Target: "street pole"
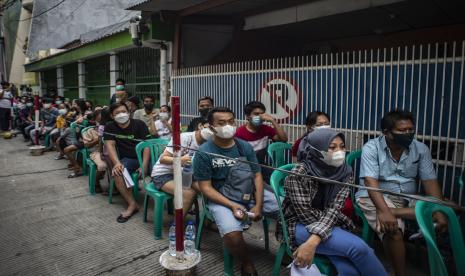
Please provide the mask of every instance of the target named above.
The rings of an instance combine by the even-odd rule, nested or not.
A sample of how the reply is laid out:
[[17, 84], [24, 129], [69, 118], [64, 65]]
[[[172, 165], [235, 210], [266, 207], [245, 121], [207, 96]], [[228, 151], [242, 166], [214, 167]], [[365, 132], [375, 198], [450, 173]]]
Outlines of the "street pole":
[[174, 149], [173, 154], [174, 158], [173, 162], [174, 184], [175, 184], [174, 195], [175, 218], [176, 240], [176, 259], [182, 259], [184, 255], [184, 230], [183, 213], [182, 180], [181, 153], [180, 146], [181, 142], [180, 137], [180, 100], [179, 96], [175, 96], [171, 98], [172, 116], [172, 129], [173, 137], [172, 135]]

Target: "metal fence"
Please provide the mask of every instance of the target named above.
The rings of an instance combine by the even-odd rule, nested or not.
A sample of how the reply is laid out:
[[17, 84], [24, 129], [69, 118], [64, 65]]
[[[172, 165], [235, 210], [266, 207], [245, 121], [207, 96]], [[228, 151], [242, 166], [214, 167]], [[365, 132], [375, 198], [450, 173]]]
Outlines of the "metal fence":
[[143, 47], [126, 50], [118, 53], [119, 65], [119, 76], [126, 80], [126, 90], [131, 95], [137, 95], [140, 99], [142, 101], [143, 96], [148, 95], [155, 97], [155, 103], [157, 107], [159, 105], [160, 77], [160, 51], [154, 49]]
[[228, 106], [234, 110], [238, 119], [244, 120], [243, 107], [249, 101], [258, 100], [264, 103], [269, 113], [285, 126], [291, 141], [294, 141], [305, 132], [305, 117], [309, 112], [318, 110], [326, 112], [331, 116], [331, 126], [345, 133], [349, 150], [359, 149], [367, 140], [380, 135], [380, 120], [385, 113], [396, 108], [408, 109], [416, 115], [416, 123], [417, 139], [423, 142], [430, 148], [445, 196], [462, 203], [463, 189], [458, 180], [464, 174], [465, 164], [465, 98], [463, 85], [465, 41], [449, 43], [440, 43], [383, 49], [377, 49], [253, 61], [179, 69], [173, 72], [172, 85], [172, 94], [181, 96], [181, 108], [184, 124], [192, 117], [198, 116], [196, 103], [199, 98], [208, 95], [214, 98], [216, 106]]

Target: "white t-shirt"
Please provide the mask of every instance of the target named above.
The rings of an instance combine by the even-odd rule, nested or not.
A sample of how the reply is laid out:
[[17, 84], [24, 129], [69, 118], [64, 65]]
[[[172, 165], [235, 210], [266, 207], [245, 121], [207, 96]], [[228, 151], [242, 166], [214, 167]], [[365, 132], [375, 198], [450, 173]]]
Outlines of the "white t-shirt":
[[[160, 138], [169, 139], [171, 138], [172, 134], [170, 130], [163, 124], [161, 120], [156, 120], [154, 123], [157, 130], [157, 133]], [[171, 117], [168, 121], [168, 124], [171, 124]]]
[[[196, 152], [194, 151], [199, 149], [199, 146], [196, 140], [195, 136], [195, 132], [186, 132], [181, 134], [181, 156], [188, 154], [192, 155]], [[160, 160], [157, 160], [157, 162], [154, 166], [151, 175], [152, 177], [167, 174], [173, 174], [173, 167], [174, 166], [160, 163]], [[169, 153], [173, 154], [173, 141], [172, 138], [166, 148]]]
[[[6, 90], [3, 90], [3, 97], [0, 100], [0, 108], [11, 108], [11, 100], [13, 97], [11, 92]], [[0, 91], [0, 95], [2, 92], [2, 91]]]

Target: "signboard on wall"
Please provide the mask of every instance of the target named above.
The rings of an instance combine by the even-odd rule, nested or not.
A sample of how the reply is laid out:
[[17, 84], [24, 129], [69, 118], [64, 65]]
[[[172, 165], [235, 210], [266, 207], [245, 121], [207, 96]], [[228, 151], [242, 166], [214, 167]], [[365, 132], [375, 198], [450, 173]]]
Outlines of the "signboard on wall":
[[282, 120], [293, 119], [293, 117], [298, 111], [300, 102], [300, 93], [297, 86], [291, 81], [287, 79], [279, 78], [275, 78], [267, 81], [262, 87], [260, 91], [258, 100], [264, 104], [269, 114], [276, 119], [282, 121]]

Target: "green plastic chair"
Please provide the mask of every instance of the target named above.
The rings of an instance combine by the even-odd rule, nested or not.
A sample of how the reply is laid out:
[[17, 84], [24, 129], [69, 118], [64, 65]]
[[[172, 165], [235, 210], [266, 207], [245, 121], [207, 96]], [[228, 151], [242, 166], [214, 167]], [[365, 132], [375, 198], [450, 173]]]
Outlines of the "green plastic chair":
[[[76, 160], [80, 154], [82, 158], [82, 166], [83, 174], [85, 175], [89, 175], [87, 160], [90, 159], [90, 153], [88, 149], [84, 147], [84, 148], [76, 152]], [[81, 130], [81, 133], [82, 135], [86, 133], [89, 129], [93, 128], [93, 126], [89, 126]]]
[[[200, 247], [203, 230], [204, 225], [206, 218], [213, 222], [215, 221], [213, 216], [209, 210], [205, 199], [202, 194], [200, 196], [202, 203], [203, 208], [200, 214], [200, 220], [197, 233], [196, 240], [196, 249], [200, 251]], [[224, 275], [230, 276], [234, 276], [234, 272], [233, 257], [229, 252], [224, 244], [223, 245], [224, 269]], [[262, 221], [263, 225], [265, 244], [265, 250], [269, 253], [269, 222], [267, 218], [263, 217]]]
[[89, 172], [88, 183], [89, 187], [89, 191], [91, 195], [95, 195], [96, 194], [95, 190], [96, 180], [97, 167], [95, 163], [92, 159], [88, 158], [87, 158], [86, 162], [88, 167]]
[[[281, 265], [284, 254], [288, 254], [288, 256], [292, 257], [292, 252], [291, 250], [288, 229], [284, 216], [282, 205], [282, 201], [285, 196], [284, 185], [284, 181], [288, 174], [280, 171], [275, 170], [271, 176], [271, 187], [272, 187], [278, 203], [279, 209], [279, 221], [281, 225], [283, 236], [284, 239], [279, 248], [277, 253], [273, 270], [273, 276], [278, 276], [281, 269]], [[329, 260], [329, 259], [321, 255], [315, 255], [313, 262], [317, 266], [321, 273], [328, 275], [335, 275], [335, 269]], [[289, 164], [279, 167], [280, 169], [290, 171], [295, 167], [295, 164]]]
[[286, 164], [285, 157], [285, 153], [287, 150], [291, 150], [292, 146], [290, 144], [281, 142], [274, 142], [268, 146], [267, 152], [270, 159], [271, 159], [271, 163], [273, 167], [277, 168], [282, 166]]
[[[148, 202], [150, 197], [153, 198], [154, 202], [153, 223], [154, 227], [154, 236], [157, 240], [162, 238], [163, 216], [164, 205], [168, 200], [168, 210], [171, 214], [173, 209], [172, 206], [173, 206], [172, 202], [173, 196], [163, 191], [156, 189], [152, 181], [146, 183], [144, 178], [144, 186], [145, 190], [144, 205], [143, 221], [147, 223], [147, 216]], [[153, 139], [138, 143], [136, 147], [136, 151], [139, 163], [142, 171], [142, 175], [144, 175], [143, 160], [143, 153], [144, 149], [149, 148], [150, 150], [150, 158], [151, 162], [150, 166], [156, 163], [169, 141], [162, 139]]]
[[442, 212], [448, 219], [449, 240], [450, 240], [455, 262], [457, 275], [461, 276], [465, 275], [465, 247], [461, 229], [457, 217], [451, 208], [437, 204], [423, 201], [417, 201], [415, 208], [415, 213], [417, 222], [422, 232], [427, 245], [430, 270], [430, 275], [441, 276], [445, 276], [449, 275], [442, 256], [436, 244], [436, 236], [432, 216], [434, 212]]
[[[363, 213], [363, 212], [358, 205], [355, 199], [355, 194], [353, 190], [354, 189], [350, 189], [350, 195], [352, 203], [354, 207], [355, 214], [362, 220], [362, 239], [369, 245], [371, 245], [373, 241], [374, 237], [374, 232], [368, 223], [368, 222]], [[353, 167], [354, 162], [355, 164], [356, 159], [361, 158], [362, 152], [362, 150], [357, 150], [352, 152], [346, 156], [346, 162], [348, 165]]]

